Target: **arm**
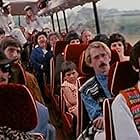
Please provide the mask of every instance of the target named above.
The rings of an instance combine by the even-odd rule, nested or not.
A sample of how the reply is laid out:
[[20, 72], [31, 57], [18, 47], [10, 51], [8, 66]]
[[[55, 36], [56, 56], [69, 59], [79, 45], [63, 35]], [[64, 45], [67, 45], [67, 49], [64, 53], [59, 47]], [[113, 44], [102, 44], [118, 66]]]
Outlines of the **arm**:
[[89, 95], [83, 94], [81, 94], [82, 98], [83, 101], [87, 111], [90, 118], [90, 120], [92, 120], [100, 116], [102, 116], [102, 110], [98, 103]]
[[112, 109], [113, 123], [115, 132], [116, 140], [140, 140], [140, 137], [135, 125], [132, 114], [131, 114], [130, 110], [127, 105], [125, 99], [121, 96], [123, 95], [118, 95], [115, 99], [112, 105]]
[[73, 92], [77, 92], [76, 91], [72, 91], [69, 87], [62, 87], [63, 93], [64, 98], [68, 104], [68, 107], [74, 105], [75, 105], [77, 104], [76, 100], [77, 102], [76, 97], [74, 99]]
[[44, 68], [40, 66], [42, 65], [42, 64], [38, 62], [39, 57], [38, 59], [39, 55], [38, 57], [39, 54], [38, 54], [36, 49], [33, 49], [31, 53], [30, 59], [33, 66], [36, 71], [38, 71]]

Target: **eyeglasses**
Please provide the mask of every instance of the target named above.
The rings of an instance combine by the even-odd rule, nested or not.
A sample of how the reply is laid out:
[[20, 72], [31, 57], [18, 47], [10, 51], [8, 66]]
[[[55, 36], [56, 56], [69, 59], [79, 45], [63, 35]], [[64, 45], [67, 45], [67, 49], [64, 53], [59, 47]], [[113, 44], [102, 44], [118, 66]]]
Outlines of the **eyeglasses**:
[[4, 73], [12, 71], [11, 70], [11, 65], [10, 64], [7, 64], [0, 66], [0, 70]]

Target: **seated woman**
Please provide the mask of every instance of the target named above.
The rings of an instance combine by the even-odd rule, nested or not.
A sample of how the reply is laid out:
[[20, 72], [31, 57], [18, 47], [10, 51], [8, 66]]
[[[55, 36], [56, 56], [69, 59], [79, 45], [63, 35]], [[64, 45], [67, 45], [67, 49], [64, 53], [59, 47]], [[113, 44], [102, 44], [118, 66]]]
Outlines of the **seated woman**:
[[111, 50], [115, 50], [118, 54], [121, 62], [124, 61], [128, 61], [129, 60], [129, 56], [125, 56], [124, 53], [125, 48], [126, 46], [126, 42], [124, 36], [118, 33], [114, 33], [110, 36], [109, 41], [109, 46]]
[[80, 41], [80, 37], [76, 32], [72, 30], [73, 31], [68, 32], [67, 36], [65, 37], [65, 41], [67, 41], [69, 45], [71, 45], [80, 44], [81, 42]]
[[[115, 132], [116, 140], [140, 140], [140, 101], [140, 82], [138, 81], [136, 85], [128, 89], [121, 91], [118, 96], [117, 96], [113, 102], [112, 107], [112, 111], [114, 128]], [[134, 70], [139, 73], [139, 81], [140, 79], [140, 41], [138, 41], [134, 46], [130, 54], [130, 61]]]

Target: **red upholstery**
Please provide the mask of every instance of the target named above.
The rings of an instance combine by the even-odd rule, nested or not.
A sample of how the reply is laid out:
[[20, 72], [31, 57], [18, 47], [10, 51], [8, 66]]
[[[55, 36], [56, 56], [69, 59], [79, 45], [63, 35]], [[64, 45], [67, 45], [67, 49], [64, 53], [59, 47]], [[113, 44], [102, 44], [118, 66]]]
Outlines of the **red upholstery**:
[[64, 51], [64, 60], [73, 61], [77, 66], [78, 68], [79, 64], [79, 59], [81, 54], [87, 47], [87, 46], [83, 44], [78, 44], [80, 45], [67, 45]]
[[117, 52], [115, 50], [111, 50], [111, 58], [110, 65], [111, 65], [117, 62], [120, 62], [119, 56]]
[[0, 125], [3, 126], [5, 126], [4, 125], [12, 128], [13, 129], [24, 131], [24, 132], [29, 131], [36, 127], [37, 123], [37, 111], [35, 103], [31, 94], [27, 88], [25, 86], [17, 84], [8, 84], [6, 85], [0, 85]]
[[22, 66], [20, 66], [22, 65], [18, 63], [14, 63], [11, 68], [11, 74], [12, 72], [10, 82], [12, 83], [16, 83], [20, 84], [27, 85], [27, 83], [25, 73]]
[[114, 96], [115, 96], [120, 92], [118, 91], [123, 90], [125, 89], [133, 86], [137, 83], [138, 79], [138, 73], [135, 72], [132, 67], [129, 61], [126, 61], [122, 62], [117, 62], [112, 65], [109, 72], [109, 81], [108, 83], [109, 89]]
[[130, 53], [132, 46], [129, 42], [126, 42], [126, 46], [124, 51], [124, 55], [127, 56], [131, 55], [130, 54]]
[[85, 51], [83, 51], [80, 56], [79, 65], [79, 71], [82, 76], [90, 77], [94, 75], [94, 71], [93, 68], [92, 68], [88, 66], [87, 65], [85, 61]]
[[58, 54], [63, 52], [67, 44], [67, 42], [65, 41], [58, 41], [56, 44], [56, 45], [53, 51], [54, 52], [54, 56], [57, 56]]
[[112, 117], [111, 107], [113, 100], [114, 99], [105, 99], [105, 100], [103, 104], [103, 109], [104, 123], [105, 137], [105, 139], [103, 140], [115, 140], [115, 136], [113, 124]]

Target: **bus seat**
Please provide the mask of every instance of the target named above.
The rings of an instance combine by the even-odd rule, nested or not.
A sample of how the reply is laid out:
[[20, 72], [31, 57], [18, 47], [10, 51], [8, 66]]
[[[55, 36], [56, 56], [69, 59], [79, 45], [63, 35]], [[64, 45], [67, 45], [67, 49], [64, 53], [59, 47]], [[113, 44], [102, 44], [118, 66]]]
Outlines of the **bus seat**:
[[103, 109], [104, 123], [105, 137], [105, 139], [103, 140], [115, 140], [115, 136], [113, 124], [112, 116], [111, 107], [113, 101], [113, 97], [112, 99], [105, 99], [103, 103]]
[[124, 51], [124, 55], [126, 56], [130, 56], [130, 53], [132, 46], [129, 42], [126, 42], [125, 50]]
[[119, 91], [133, 86], [137, 83], [138, 79], [138, 73], [135, 72], [132, 67], [129, 61], [125, 61], [123, 62], [117, 62], [112, 65], [109, 71], [109, 76], [108, 85], [109, 89], [114, 96], [118, 95]]
[[11, 75], [10, 82], [20, 84], [27, 85], [27, 83], [25, 73], [21, 64], [17, 63], [13, 63], [15, 64], [12, 64], [11, 71]]
[[55, 57], [59, 54], [63, 52], [67, 44], [67, 42], [65, 41], [58, 41], [56, 44], [55, 48], [53, 48], [54, 55]]
[[93, 68], [92, 68], [88, 66], [87, 65], [85, 61], [85, 51], [83, 51], [80, 56], [79, 61], [79, 69], [80, 75], [88, 77], [90, 77], [94, 75], [94, 71]]
[[120, 62], [119, 56], [117, 52], [115, 50], [111, 50], [111, 57], [110, 66], [113, 64], [117, 62]]
[[13, 129], [18, 130], [25, 131], [23, 132], [29, 131], [35, 128], [37, 124], [37, 110], [33, 97], [32, 97], [30, 92], [25, 86], [17, 84], [8, 84], [4, 85], [0, 85], [0, 123], [1, 126], [7, 126]]
[[81, 44], [78, 44], [74, 45], [67, 45], [64, 51], [64, 60], [71, 61], [73, 61], [77, 66], [78, 68], [79, 66], [79, 58], [81, 54], [87, 47], [87, 45]]
[[51, 95], [50, 95], [52, 99], [53, 105], [57, 112], [61, 111], [60, 110], [60, 96], [56, 93], [57, 87], [57, 85], [55, 83], [55, 79], [56, 75], [55, 70], [56, 72], [55, 67], [56, 69], [55, 64], [53, 56], [50, 61], [50, 87]]

